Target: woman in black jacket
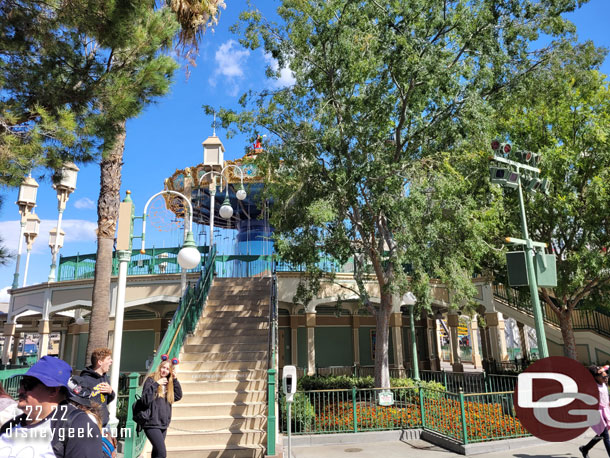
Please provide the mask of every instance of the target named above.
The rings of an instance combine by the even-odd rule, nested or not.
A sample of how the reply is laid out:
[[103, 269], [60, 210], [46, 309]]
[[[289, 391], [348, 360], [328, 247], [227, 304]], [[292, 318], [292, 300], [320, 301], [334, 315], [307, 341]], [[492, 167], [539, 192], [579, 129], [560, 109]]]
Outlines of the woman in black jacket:
[[172, 404], [182, 398], [182, 392], [180, 384], [177, 379], [174, 372], [174, 366], [167, 360], [160, 363], [156, 371], [150, 376], [146, 380], [143, 387], [141, 398], [143, 402], [146, 406], [150, 406], [150, 418], [141, 426], [153, 447], [151, 458], [165, 458], [167, 454], [166, 452], [165, 441], [166, 432], [171, 420], [172, 410]]

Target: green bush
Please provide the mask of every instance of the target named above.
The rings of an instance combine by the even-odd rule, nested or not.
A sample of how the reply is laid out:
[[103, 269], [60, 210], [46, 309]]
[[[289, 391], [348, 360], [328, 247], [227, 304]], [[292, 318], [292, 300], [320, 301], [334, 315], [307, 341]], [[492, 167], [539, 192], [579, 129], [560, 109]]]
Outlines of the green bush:
[[[366, 377], [334, 376], [303, 376], [298, 381], [298, 391], [328, 390], [335, 389], [350, 389], [354, 387], [361, 389], [370, 388], [374, 388], [374, 378], [370, 376]], [[423, 381], [417, 382], [409, 378], [399, 378], [395, 379], [391, 379], [390, 384], [391, 388], [414, 388], [417, 395], [419, 391], [418, 387], [421, 387], [434, 390], [446, 391], [446, 387], [441, 383], [432, 381], [428, 382]]]
[[[291, 412], [291, 417], [292, 431], [297, 432], [303, 432], [312, 430], [315, 416], [314, 408], [308, 398], [303, 393], [297, 392], [292, 403]], [[282, 422], [282, 430], [287, 431], [287, 405], [285, 395], [282, 393], [279, 400]]]

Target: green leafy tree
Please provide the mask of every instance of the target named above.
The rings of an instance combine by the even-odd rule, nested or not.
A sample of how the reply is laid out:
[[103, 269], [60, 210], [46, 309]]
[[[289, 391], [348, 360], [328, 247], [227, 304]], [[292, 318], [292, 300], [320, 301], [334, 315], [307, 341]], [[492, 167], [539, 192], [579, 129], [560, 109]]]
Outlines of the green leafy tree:
[[82, 162], [91, 159], [96, 150], [84, 127], [84, 120], [93, 113], [88, 103], [92, 98], [90, 72], [95, 73], [96, 59], [86, 59], [81, 38], [77, 31], [65, 29], [58, 33], [61, 26], [61, 19], [58, 13], [60, 2], [8, 0], [0, 3], [0, 185], [17, 186], [32, 169], [40, 166], [56, 170], [67, 160]]
[[0, 184], [18, 185], [25, 174], [34, 167], [41, 165], [57, 170], [65, 160], [80, 161], [101, 156], [101, 179], [98, 203], [98, 248], [87, 359], [94, 347], [107, 346], [110, 284], [113, 242], [118, 211], [126, 120], [138, 115], [144, 107], [168, 91], [177, 63], [163, 52], [178, 44], [183, 55], [192, 61], [199, 37], [206, 27], [217, 20], [219, 9], [224, 6], [223, 0], [174, 0], [166, 2], [103, 0], [94, 2], [78, 0], [49, 1], [25, 0], [10, 0], [1, 3], [0, 78]]
[[[610, 84], [598, 70], [606, 54], [605, 50], [595, 48], [592, 43], [573, 45], [569, 43], [542, 67], [536, 77], [519, 86], [502, 105], [499, 131], [511, 138], [518, 148], [538, 152], [542, 155], [541, 176], [552, 179], [550, 195], [528, 194], [526, 204], [530, 235], [535, 240], [548, 243], [557, 257], [558, 284], [556, 288], [540, 288], [540, 294], [559, 319], [564, 345], [564, 355], [576, 359], [577, 355], [572, 319], [575, 309], [598, 309], [610, 311], [610, 256], [607, 252], [610, 245], [610, 143], [608, 128], [610, 121]], [[517, 204], [505, 202], [506, 208], [517, 209]], [[514, 214], [509, 218], [518, 221], [519, 216]]]
[[[414, 290], [422, 310], [431, 307], [430, 278], [439, 278], [452, 288], [451, 306], [468, 305], [474, 292], [470, 276], [491, 249], [483, 240], [494, 233], [498, 208], [489, 193], [483, 156], [469, 151], [483, 151], [483, 136], [492, 112], [489, 103], [519, 79], [524, 78], [553, 52], [557, 41], [542, 49], [530, 49], [541, 32], [557, 36], [569, 33], [571, 27], [559, 14], [576, 7], [576, 1], [466, 1], [440, 2], [431, 0], [354, 2], [345, 0], [309, 1], [285, 0], [277, 10], [283, 24], [269, 23], [256, 9], [242, 14], [243, 44], [253, 49], [260, 47], [278, 61], [278, 70], [268, 69], [268, 76], [275, 77], [287, 65], [295, 74], [294, 86], [243, 97], [245, 112], [222, 112], [224, 125], [234, 123], [245, 131], [265, 130], [271, 134], [266, 154], [257, 160], [271, 178], [267, 190], [273, 198], [272, 224], [276, 230], [278, 253], [292, 261], [308, 263], [310, 276], [300, 287], [298, 301], [305, 303], [315, 294], [321, 273], [313, 268], [321, 251], [342, 261], [355, 258], [357, 294], [378, 321], [375, 366], [375, 386], [386, 387], [389, 383], [388, 354], [389, 317], [401, 294]], [[381, 304], [372, 304], [363, 283], [370, 278], [379, 285]]]

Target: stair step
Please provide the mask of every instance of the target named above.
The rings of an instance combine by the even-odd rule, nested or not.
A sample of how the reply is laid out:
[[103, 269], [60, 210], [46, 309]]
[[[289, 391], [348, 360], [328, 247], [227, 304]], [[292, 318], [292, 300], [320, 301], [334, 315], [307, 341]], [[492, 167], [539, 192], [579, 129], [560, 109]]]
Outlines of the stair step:
[[188, 433], [174, 430], [170, 425], [165, 441], [166, 446], [213, 445], [225, 444], [240, 445], [259, 445], [266, 437], [266, 432], [253, 430], [223, 430], [210, 433]]
[[209, 317], [211, 316], [203, 316], [199, 321], [199, 325], [202, 326], [209, 324], [223, 323], [228, 324], [235, 325], [235, 326], [244, 324], [263, 323], [267, 324], [269, 320], [269, 316], [238, 316], [234, 313], [221, 312], [221, 314], [217, 316]]
[[171, 424], [172, 428], [179, 430], [190, 431], [197, 431], [212, 432], [218, 430], [236, 429], [259, 430], [266, 428], [267, 420], [265, 416], [243, 416], [237, 415], [233, 416], [227, 415], [220, 415], [216, 416], [186, 417], [177, 417], [173, 416]]
[[267, 368], [255, 369], [245, 369], [201, 370], [194, 370], [185, 368], [181, 363], [178, 375], [180, 381], [199, 383], [197, 382], [220, 382], [237, 381], [241, 383], [256, 380], [267, 380]]
[[261, 458], [265, 456], [266, 447], [259, 445], [221, 445], [220, 444], [207, 446], [177, 446], [167, 447], [167, 457], [170, 458]]
[[237, 296], [229, 294], [225, 296], [213, 297], [215, 296], [209, 297], [206, 301], [205, 308], [232, 305], [241, 305], [248, 309], [269, 309], [269, 298], [260, 298], [253, 296]]
[[251, 338], [246, 341], [238, 343], [231, 342], [221, 343], [190, 344], [188, 339], [183, 347], [183, 353], [198, 352], [196, 353], [217, 352], [228, 352], [255, 351], [267, 351], [268, 347], [267, 342], [253, 342]]
[[217, 361], [241, 362], [252, 361], [267, 361], [267, 351], [251, 351], [229, 352], [191, 352], [187, 351], [182, 355], [181, 362], [210, 361], [208, 362]]
[[267, 320], [259, 322], [254, 321], [240, 322], [235, 322], [223, 319], [214, 319], [212, 320], [204, 318], [199, 322], [195, 331], [195, 335], [200, 331], [229, 330], [241, 331], [261, 329], [259, 330], [267, 330], [269, 325]]
[[189, 404], [178, 402], [173, 405], [173, 412], [172, 417], [183, 418], [201, 417], [203, 413], [207, 416], [247, 416], [266, 415], [267, 410], [267, 406], [266, 402], [234, 402], [207, 404], [203, 406], [200, 404]]
[[243, 403], [254, 402], [265, 402], [267, 394], [263, 389], [258, 391], [204, 391], [184, 393], [181, 401], [190, 404], [224, 403], [243, 402]]
[[267, 339], [268, 335], [268, 329], [260, 328], [239, 328], [237, 329], [196, 329], [195, 335], [201, 337], [218, 337], [231, 336], [235, 338], [242, 336], [253, 337], [257, 337], [260, 339]]
[[230, 331], [201, 331], [195, 335], [187, 337], [186, 341], [186, 345], [222, 345], [233, 344], [237, 345], [252, 344], [263, 344], [268, 345], [268, 330], [260, 330], [256, 329], [244, 334], [235, 335], [237, 333]]
[[183, 394], [204, 392], [207, 391], [211, 392], [218, 391], [222, 392], [231, 391], [252, 391], [267, 390], [267, 383], [266, 379], [252, 380], [238, 380], [232, 379], [215, 381], [217, 380], [209, 381], [203, 380], [197, 381], [183, 379], [181, 383]]
[[205, 371], [214, 370], [218, 371], [244, 369], [266, 369], [268, 362], [265, 360], [260, 360], [256, 361], [184, 361], [180, 363], [181, 369], [188, 371]]
[[207, 309], [203, 318], [227, 319], [254, 318], [269, 321], [269, 315], [268, 310], [232, 310], [228, 311], [224, 310], [219, 310]]

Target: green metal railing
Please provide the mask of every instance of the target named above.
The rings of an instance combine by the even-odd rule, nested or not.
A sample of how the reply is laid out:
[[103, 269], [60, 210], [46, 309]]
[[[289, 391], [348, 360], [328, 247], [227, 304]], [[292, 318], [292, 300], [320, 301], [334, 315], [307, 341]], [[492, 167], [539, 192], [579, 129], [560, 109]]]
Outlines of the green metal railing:
[[[529, 436], [516, 417], [513, 407], [512, 392], [499, 392], [479, 394], [465, 394], [461, 391], [456, 393], [425, 388], [411, 387], [412, 388], [368, 389], [325, 390], [298, 392], [292, 405], [291, 432], [296, 435], [314, 434], [355, 433], [366, 431], [372, 431], [420, 428], [431, 431], [463, 444]], [[281, 410], [280, 431], [286, 433], [288, 429], [285, 398], [281, 395], [280, 402]], [[380, 405], [379, 396], [384, 391], [391, 391], [393, 403], [388, 406]]]
[[[188, 334], [193, 332], [204, 309], [207, 296], [213, 280], [216, 251], [215, 247], [206, 258], [200, 278], [194, 287], [189, 286], [183, 296], [152, 362], [148, 375], [155, 371], [161, 361], [161, 355], [166, 354], [171, 358], [178, 356]], [[129, 399], [127, 410], [126, 428], [132, 432], [125, 439], [124, 450], [124, 458], [135, 458], [139, 456], [143, 449], [146, 439], [144, 434], [137, 435], [135, 431], [136, 426], [132, 416], [132, 407], [135, 402], [135, 394], [141, 394], [142, 387], [138, 385], [139, 373], [131, 373], [129, 377]]]
[[23, 374], [30, 368], [28, 367], [21, 368], [0, 370], [0, 382], [5, 391], [13, 398], [16, 399], [19, 386], [19, 378], [11, 378], [15, 376]]
[[[177, 257], [181, 247], [175, 247], [171, 248], [154, 248], [146, 249], [144, 254], [137, 250], [132, 250], [132, 255], [128, 267], [128, 276], [158, 274], [173, 274], [180, 273], [181, 269], [177, 262]], [[96, 253], [91, 254], [79, 255], [66, 257], [60, 256], [58, 271], [57, 281], [62, 281], [93, 278], [94, 274], [96, 259]], [[114, 256], [113, 260], [112, 275], [118, 275], [118, 258]], [[204, 255], [208, 254], [208, 246], [202, 246], [197, 248]], [[202, 268], [201, 264], [194, 268], [187, 272], [199, 272]]]
[[[575, 309], [572, 313], [572, 326], [574, 330], [591, 330], [606, 337], [610, 337], [610, 313], [600, 310], [587, 310]], [[501, 284], [495, 283], [493, 287], [494, 296], [502, 300], [512, 307], [533, 316], [532, 308], [529, 291], [524, 291]], [[550, 305], [541, 299], [542, 312], [545, 322], [553, 325], [559, 327], [560, 323], [559, 319], [552, 309]]]
[[459, 373], [439, 371], [419, 370], [421, 380], [427, 382], [434, 381], [440, 383], [446, 387], [447, 391], [456, 393], [461, 390], [465, 393], [485, 393], [501, 391], [513, 391], [517, 380], [517, 376], [511, 375], [501, 375], [489, 374], [485, 372]]

